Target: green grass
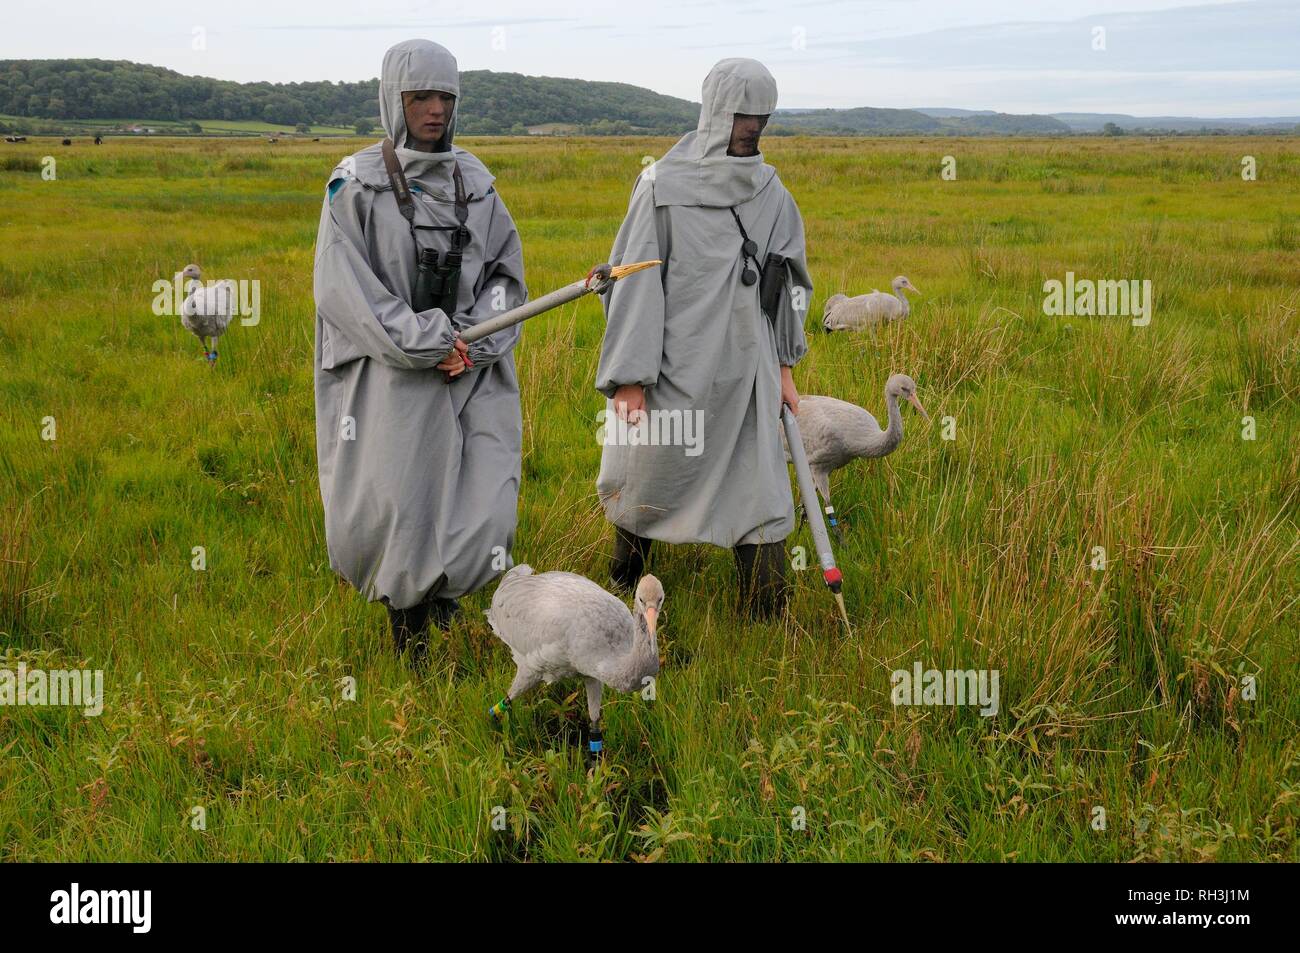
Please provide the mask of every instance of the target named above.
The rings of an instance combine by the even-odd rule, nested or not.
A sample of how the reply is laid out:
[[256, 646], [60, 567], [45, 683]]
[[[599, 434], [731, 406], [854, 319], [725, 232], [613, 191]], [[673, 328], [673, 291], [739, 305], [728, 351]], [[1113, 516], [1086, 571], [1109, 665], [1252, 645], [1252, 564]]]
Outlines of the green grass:
[[[111, 140], [101, 148], [60, 151], [49, 139], [0, 149], [0, 647], [7, 665], [104, 668], [107, 700], [98, 719], [64, 709], [0, 708], [0, 857], [11, 860], [486, 859], [1299, 860], [1300, 764], [1297, 628], [1300, 623], [1300, 295], [1295, 216], [1300, 159], [1295, 138], [1193, 140], [773, 140], [768, 154], [803, 207], [815, 282], [809, 356], [794, 372], [801, 391], [849, 398], [881, 416], [888, 374], [911, 373], [934, 424], [905, 411], [907, 436], [892, 457], [853, 465], [832, 478], [848, 535], [839, 550], [854, 633], [844, 634], [815, 571], [804, 572], [784, 623], [744, 626], [733, 612], [731, 555], [699, 546], [658, 552], [654, 568], [668, 590], [657, 701], [618, 695], [607, 707], [605, 766], [584, 770], [577, 686], [557, 686], [518, 703], [503, 735], [483, 715], [510, 681], [512, 665], [481, 619], [491, 591], [474, 595], [427, 676], [413, 677], [392, 657], [386, 619], [329, 572], [314, 466], [311, 253], [326, 172], [361, 143]], [[610, 535], [595, 499], [597, 394], [591, 386], [603, 328], [597, 302], [588, 299], [530, 323], [517, 355], [526, 427], [516, 560], [603, 577]], [[663, 139], [471, 141], [493, 172], [522, 233], [533, 293], [570, 281], [606, 255], [643, 156], [663, 153]], [[177, 320], [151, 314], [152, 284], [194, 259], [212, 276], [261, 280], [261, 324], [231, 329], [213, 373]], [[1157, 303], [1153, 322], [1044, 316], [1042, 282], [1071, 270], [1081, 277], [1151, 279]], [[1001, 712], [890, 706], [890, 670], [924, 667], [999, 669]], [[872, 336], [821, 335], [817, 318], [828, 295], [882, 287], [904, 273], [923, 290], [908, 321]], [[1256, 155], [1260, 181], [1240, 180], [1240, 155]], [[958, 181], [939, 179], [942, 154], [957, 158]], [[207, 547], [207, 571], [191, 570], [191, 547]], [[40, 179], [45, 154], [58, 159], [56, 181]], [[1257, 676], [1258, 697], [1242, 698], [1241, 675]], [[1256, 418], [1257, 440], [1240, 439], [1244, 415]], [[506, 807], [507, 830], [491, 829], [493, 806]], [[956, 441], [940, 439], [943, 416], [955, 418]], [[1089, 567], [1095, 546], [1107, 548], [1107, 569]], [[57, 440], [40, 439], [44, 417], [56, 418]], [[208, 829], [191, 829], [191, 808], [202, 806]], [[1089, 826], [1096, 806], [1106, 809], [1106, 831]]]
[[[205, 132], [249, 132], [263, 134], [293, 133], [293, 126], [277, 125], [258, 121], [210, 120], [197, 120]], [[355, 136], [353, 128], [320, 125], [311, 127], [311, 132], [303, 135], [330, 135]]]
[[[129, 128], [137, 125], [155, 130], [159, 134], [189, 134], [189, 120], [105, 119], [37, 119], [4, 115], [0, 115], [0, 122], [18, 128], [35, 123], [42, 127], [54, 125], [68, 130], [70, 134], [92, 135], [110, 130]], [[295, 135], [293, 125], [274, 124], [249, 120], [198, 119], [205, 134]], [[355, 136], [353, 127], [315, 125], [306, 136]]]

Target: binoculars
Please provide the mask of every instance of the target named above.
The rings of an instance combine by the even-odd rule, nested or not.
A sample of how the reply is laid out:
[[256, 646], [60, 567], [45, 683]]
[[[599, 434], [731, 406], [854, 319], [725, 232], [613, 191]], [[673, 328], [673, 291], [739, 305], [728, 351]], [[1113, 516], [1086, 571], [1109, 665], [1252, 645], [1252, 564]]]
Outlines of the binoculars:
[[762, 272], [760, 287], [760, 306], [770, 320], [775, 321], [781, 293], [785, 286], [787, 274], [787, 257], [768, 253]]
[[412, 298], [412, 310], [423, 311], [435, 308], [441, 309], [450, 317], [456, 310], [462, 259], [462, 252], [454, 244], [440, 263], [438, 250], [431, 248], [422, 249], [419, 254], [417, 271]]

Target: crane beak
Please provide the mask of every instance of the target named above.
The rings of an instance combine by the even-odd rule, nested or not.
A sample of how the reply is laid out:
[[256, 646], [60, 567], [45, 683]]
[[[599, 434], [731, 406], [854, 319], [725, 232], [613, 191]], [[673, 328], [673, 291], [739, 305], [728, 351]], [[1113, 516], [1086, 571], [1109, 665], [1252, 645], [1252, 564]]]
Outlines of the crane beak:
[[914, 393], [908, 397], [908, 400], [927, 422], [929, 422], [930, 418], [915, 393]]
[[909, 283], [908, 289], [917, 294], [922, 296], [922, 293], [913, 285]]
[[658, 608], [649, 605], [645, 610], [645, 614], [647, 625], [649, 632], [652, 636], [656, 635], [657, 631]]
[[614, 280], [618, 280], [631, 274], [662, 264], [662, 260], [651, 260], [625, 265], [613, 266], [610, 270], [610, 277]]

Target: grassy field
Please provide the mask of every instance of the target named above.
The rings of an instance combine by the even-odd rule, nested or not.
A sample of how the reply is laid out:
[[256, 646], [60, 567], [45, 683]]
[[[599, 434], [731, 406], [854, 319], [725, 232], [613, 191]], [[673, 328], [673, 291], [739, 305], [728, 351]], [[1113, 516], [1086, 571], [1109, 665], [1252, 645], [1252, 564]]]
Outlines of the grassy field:
[[[907, 435], [894, 455], [835, 475], [851, 635], [842, 631], [816, 570], [805, 571], [783, 624], [743, 625], [733, 611], [731, 554], [701, 547], [659, 552], [653, 567], [667, 588], [657, 700], [619, 695], [607, 705], [604, 766], [586, 771], [577, 686], [556, 686], [517, 704], [507, 732], [493, 731], [484, 712], [509, 683], [513, 665], [481, 619], [491, 591], [474, 595], [427, 676], [412, 676], [392, 655], [384, 611], [363, 601], [328, 570], [314, 460], [311, 255], [326, 172], [361, 142], [111, 141], [100, 148], [0, 144], [0, 668], [102, 668], [107, 699], [99, 718], [66, 708], [0, 707], [0, 856], [7, 860], [496, 859], [561, 860], [1296, 860], [1300, 801], [1300, 406], [1300, 143], [1291, 138], [1172, 140], [775, 139], [767, 153], [802, 206], [816, 284], [808, 357], [794, 372], [801, 391], [851, 399], [883, 418], [883, 384], [892, 371], [912, 374], [934, 423], [904, 410]], [[526, 427], [516, 560], [604, 577], [609, 535], [594, 494], [600, 307], [590, 298], [530, 323], [517, 354]], [[663, 139], [469, 141], [490, 167], [521, 231], [534, 295], [574, 279], [606, 255], [643, 156], [663, 153]], [[152, 314], [153, 284], [195, 260], [208, 276], [261, 280], [261, 323], [229, 332], [214, 372], [177, 319]], [[1085, 277], [1153, 281], [1153, 320], [1044, 315], [1043, 280]], [[871, 337], [819, 333], [823, 299], [883, 286], [904, 273], [923, 291], [909, 320]], [[891, 705], [890, 670], [998, 669], [1001, 710]], [[1243, 155], [1256, 157], [1258, 181], [1241, 179]], [[956, 159], [956, 181], [940, 179], [943, 155]], [[40, 177], [45, 154], [57, 157], [57, 179]], [[190, 568], [194, 546], [206, 547], [206, 571]]]
[[[22, 128], [33, 122], [56, 125], [67, 130], [72, 135], [94, 135], [108, 130], [126, 128], [137, 125], [155, 130], [159, 133], [188, 134], [189, 120], [76, 119], [58, 120], [37, 120], [0, 114], [0, 123], [5, 123], [17, 128]], [[250, 120], [199, 119], [199, 123], [206, 135], [294, 135], [294, 127]], [[318, 125], [312, 127], [308, 136], [353, 136], [355, 131], [351, 128]]]

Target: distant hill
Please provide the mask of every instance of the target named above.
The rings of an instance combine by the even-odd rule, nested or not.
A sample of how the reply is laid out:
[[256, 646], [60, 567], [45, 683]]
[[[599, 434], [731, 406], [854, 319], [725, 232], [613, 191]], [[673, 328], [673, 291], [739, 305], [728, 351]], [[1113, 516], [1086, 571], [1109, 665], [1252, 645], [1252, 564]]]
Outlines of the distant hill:
[[[253, 121], [291, 128], [301, 123], [310, 126], [352, 127], [359, 122], [378, 123], [378, 79], [357, 82], [243, 83], [183, 75], [167, 69], [125, 61], [79, 60], [0, 60], [0, 114], [46, 121], [103, 120], [107, 123], [127, 116], [143, 121], [180, 122], [196, 120]], [[529, 128], [557, 123], [586, 134], [680, 133], [696, 127], [699, 105], [628, 84], [528, 76], [488, 71], [465, 71], [460, 75], [465, 111], [458, 119], [458, 132], [470, 134], [525, 134]]]
[[[1300, 122], [1300, 117], [1210, 119], [1191, 117], [1139, 117], [1126, 114], [1112, 114], [1069, 112], [1058, 112], [1046, 117], [1060, 121], [1072, 132], [1093, 134], [1106, 131], [1106, 125], [1110, 124], [1125, 132], [1142, 132], [1195, 133], [1220, 131], [1236, 133], [1251, 132], [1292, 132]], [[991, 111], [946, 108], [920, 108], [915, 111], [934, 118], [962, 118], [999, 115]]]
[[946, 110], [928, 111], [861, 107], [848, 109], [801, 110], [797, 112], [778, 111], [770, 123], [775, 131], [792, 131], [852, 135], [922, 134], [930, 135], [1063, 135], [1071, 133], [1070, 126], [1049, 116], [1007, 114], [988, 111]]
[[1103, 131], [1108, 122], [1127, 132], [1161, 132], [1192, 133], [1222, 131], [1238, 134], [1249, 131], [1266, 132], [1291, 132], [1300, 127], [1300, 117], [1218, 118], [1176, 117], [1168, 116], [1140, 117], [1124, 114], [1066, 113], [1053, 113], [1052, 117], [1064, 122], [1075, 132], [1093, 133]]
[[947, 107], [941, 108], [916, 108], [913, 110], [933, 117], [946, 118], [976, 115], [994, 115], [996, 111], [990, 110], [975, 110]]
[[[242, 83], [185, 75], [167, 69], [130, 62], [90, 59], [0, 60], [0, 132], [47, 134], [126, 130], [138, 125], [158, 133], [258, 134], [298, 128], [321, 135], [366, 131], [378, 126], [377, 78], [358, 82]], [[457, 131], [473, 135], [574, 134], [629, 134], [678, 135], [696, 127], [700, 105], [629, 84], [546, 77], [478, 70], [461, 73], [463, 108]], [[943, 136], [1113, 134], [1120, 132], [1293, 132], [1300, 124], [1300, 118], [1214, 120], [1079, 113], [1024, 115], [952, 108], [900, 109], [863, 107], [846, 109], [778, 109], [768, 129], [775, 135], [930, 135]]]

